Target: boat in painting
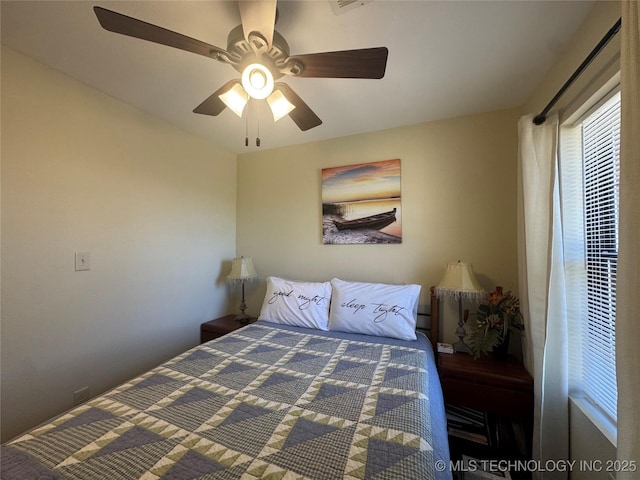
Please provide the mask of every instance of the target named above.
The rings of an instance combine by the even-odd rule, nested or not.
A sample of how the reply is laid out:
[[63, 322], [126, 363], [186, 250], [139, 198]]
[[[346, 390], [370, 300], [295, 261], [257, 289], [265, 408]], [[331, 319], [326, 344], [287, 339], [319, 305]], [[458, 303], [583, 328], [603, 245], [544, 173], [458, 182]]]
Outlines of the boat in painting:
[[338, 230], [359, 229], [373, 229], [378, 230], [396, 221], [396, 207], [393, 210], [369, 216], [351, 220], [335, 220], [334, 223]]

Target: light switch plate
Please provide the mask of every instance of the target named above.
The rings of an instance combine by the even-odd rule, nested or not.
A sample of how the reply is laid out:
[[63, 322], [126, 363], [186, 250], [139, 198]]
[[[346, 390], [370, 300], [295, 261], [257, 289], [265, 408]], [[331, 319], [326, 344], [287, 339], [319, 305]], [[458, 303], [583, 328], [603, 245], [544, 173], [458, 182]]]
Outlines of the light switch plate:
[[85, 271], [90, 270], [90, 252], [75, 252], [75, 271]]

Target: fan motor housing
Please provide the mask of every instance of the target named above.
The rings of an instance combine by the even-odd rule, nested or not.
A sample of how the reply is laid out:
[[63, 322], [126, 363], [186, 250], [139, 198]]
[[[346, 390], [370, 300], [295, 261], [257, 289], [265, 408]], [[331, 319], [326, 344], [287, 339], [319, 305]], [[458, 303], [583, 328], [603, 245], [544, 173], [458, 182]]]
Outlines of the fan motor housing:
[[238, 25], [230, 31], [227, 40], [227, 52], [231, 55], [233, 62], [230, 64], [239, 72], [243, 72], [244, 68], [248, 65], [256, 62], [264, 64], [272, 73], [275, 79], [282, 77], [285, 74], [296, 76], [302, 72], [303, 67], [301, 63], [295, 60], [289, 60], [289, 46], [283, 36], [274, 30], [273, 35], [272, 47], [270, 49], [265, 39], [258, 32], [253, 32], [249, 35], [250, 41], [245, 40], [242, 25]]

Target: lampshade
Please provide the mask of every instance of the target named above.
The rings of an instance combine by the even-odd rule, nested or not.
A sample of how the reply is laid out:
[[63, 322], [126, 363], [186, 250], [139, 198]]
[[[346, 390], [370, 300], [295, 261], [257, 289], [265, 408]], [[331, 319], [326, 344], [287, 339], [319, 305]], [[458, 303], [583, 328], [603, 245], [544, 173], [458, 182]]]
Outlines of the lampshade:
[[243, 111], [247, 103], [249, 98], [247, 94], [244, 90], [240, 83], [235, 83], [232, 88], [231, 88], [224, 93], [219, 95], [219, 97], [225, 105], [241, 118]]
[[452, 296], [456, 298], [468, 298], [480, 300], [485, 293], [483, 289], [480, 285], [474, 274], [470, 264], [459, 261], [455, 263], [449, 263], [446, 267], [444, 275], [438, 286], [435, 289], [436, 295]]
[[283, 93], [279, 90], [274, 90], [271, 94], [267, 99], [269, 105], [273, 115], [275, 121], [277, 121], [295, 109], [295, 105], [289, 102]]
[[252, 258], [248, 257], [241, 257], [233, 259], [231, 270], [227, 278], [231, 282], [241, 282], [257, 278], [257, 274], [253, 264]]

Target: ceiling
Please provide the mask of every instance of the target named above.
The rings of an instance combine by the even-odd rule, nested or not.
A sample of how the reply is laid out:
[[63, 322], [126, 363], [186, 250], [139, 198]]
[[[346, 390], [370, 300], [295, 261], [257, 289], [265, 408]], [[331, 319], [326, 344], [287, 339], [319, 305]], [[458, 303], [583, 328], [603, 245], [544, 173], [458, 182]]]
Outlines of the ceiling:
[[[239, 76], [231, 66], [194, 54], [102, 30], [92, 10], [94, 4], [149, 22], [226, 49], [228, 32], [241, 22], [237, 6], [233, 1], [1, 1], [1, 43], [123, 101], [194, 134], [208, 138], [232, 152], [241, 153], [256, 150], [255, 139], [259, 131], [262, 150], [522, 105], [559, 55], [590, 9], [593, 1], [396, 1], [376, 0], [336, 15], [328, 0], [278, 2], [279, 17], [275, 27], [289, 43], [291, 55], [384, 46], [389, 50], [386, 74], [382, 80], [303, 78], [283, 78], [323, 121], [322, 125], [302, 133], [287, 116], [275, 124], [264, 102], [250, 111], [248, 122], [227, 109], [216, 117], [195, 114], [191, 111], [224, 83]], [[247, 125], [250, 140], [248, 148], [244, 145]]]

